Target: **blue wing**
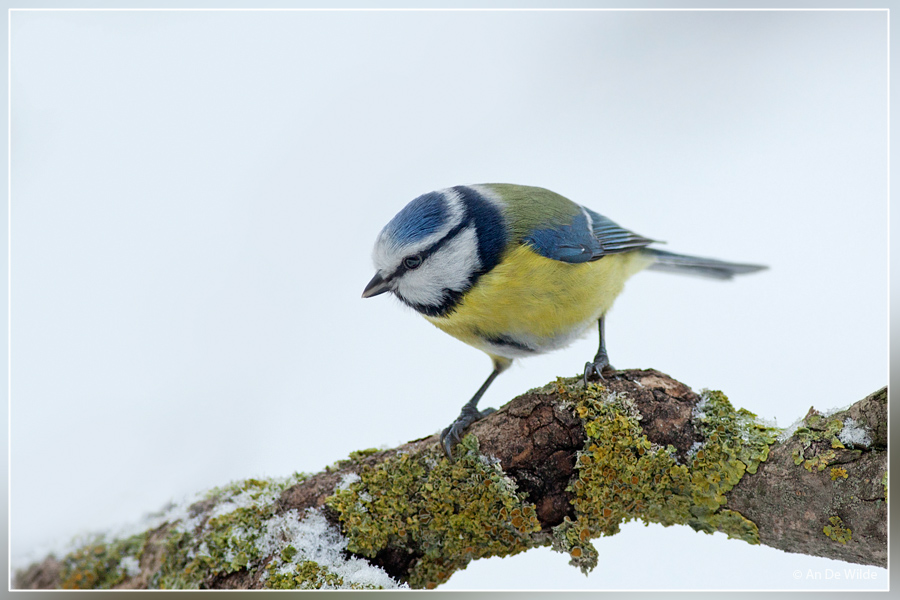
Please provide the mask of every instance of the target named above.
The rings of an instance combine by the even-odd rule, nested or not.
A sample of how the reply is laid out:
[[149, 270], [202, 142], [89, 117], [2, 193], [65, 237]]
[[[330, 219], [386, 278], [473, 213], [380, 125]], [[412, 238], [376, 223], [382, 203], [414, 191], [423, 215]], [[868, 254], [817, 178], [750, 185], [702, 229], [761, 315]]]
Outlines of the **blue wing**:
[[603, 254], [611, 254], [630, 251], [645, 247], [655, 241], [625, 229], [609, 219], [585, 207], [585, 212], [590, 215], [592, 222], [592, 229], [593, 233], [601, 243], [603, 250]]
[[556, 225], [533, 231], [524, 237], [522, 241], [530, 245], [538, 254], [551, 259], [571, 263], [579, 263], [597, 260], [607, 255], [631, 251], [645, 247], [654, 241], [623, 228], [607, 218], [587, 208], [581, 208], [568, 225]]

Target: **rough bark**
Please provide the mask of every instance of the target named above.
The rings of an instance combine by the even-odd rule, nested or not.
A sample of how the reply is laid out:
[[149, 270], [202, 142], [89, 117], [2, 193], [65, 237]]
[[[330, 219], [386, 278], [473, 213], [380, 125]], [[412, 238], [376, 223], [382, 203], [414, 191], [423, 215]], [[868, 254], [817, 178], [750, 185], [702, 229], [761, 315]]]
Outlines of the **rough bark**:
[[[726, 503], [720, 509], [759, 532], [744, 539], [788, 551], [886, 567], [887, 542], [886, 431], [886, 389], [882, 389], [841, 412], [823, 417], [811, 408], [801, 428], [770, 445], [767, 457], [752, 474], [749, 470], [725, 494]], [[521, 395], [468, 430], [477, 437], [480, 453], [498, 458], [500, 467], [531, 505], [538, 524], [528, 533], [517, 534], [523, 542], [512, 553], [530, 546], [558, 544], [559, 532], [577, 519], [572, 482], [579, 477], [579, 457], [586, 447], [585, 421], [577, 415], [570, 402], [561, 401], [561, 383]], [[607, 383], [608, 390], [629, 398], [639, 414], [640, 429], [655, 449], [665, 448], [677, 464], [690, 464], [697, 448], [707, 441], [698, 418], [699, 395], [683, 384], [655, 370], [623, 370]], [[283, 490], [274, 505], [275, 515], [318, 507], [332, 524], [348, 533], [340, 514], [328, 500], [350, 473], [365, 473], [400, 454], [437, 456], [437, 437], [432, 435], [390, 450], [359, 454]], [[112, 578], [73, 575], [72, 559], [51, 557], [18, 573], [14, 585], [19, 588], [59, 588], [63, 583], [105, 581], [113, 588], [153, 587], [165, 562], [172, 524], [165, 523], [147, 534], [140, 552], [140, 573]], [[411, 573], [430, 550], [401, 536], [391, 536], [389, 542], [364, 557], [399, 581], [410, 581]], [[250, 568], [229, 568], [209, 575], [198, 584], [202, 588], [257, 588], [266, 586], [265, 566], [273, 557], [263, 557]], [[854, 447], [839, 443], [840, 427], [847, 418], [870, 433], [871, 443]], [[438, 584], [469, 558], [445, 557], [448, 572], [436, 575]], [[645, 518], [646, 513], [624, 514], [624, 519]], [[565, 548], [576, 558], [582, 550]], [[205, 507], [195, 506], [191, 514], [200, 514]], [[416, 586], [431, 587], [413, 577]]]
[[[864, 448], [833, 448], [830, 438], [820, 434], [820, 440], [811, 440], [810, 448], [821, 456], [831, 451], [835, 456], [817, 462], [824, 467], [799, 468], [794, 457], [804, 442], [796, 435], [774, 445], [766, 462], [761, 464], [756, 474], [742, 479], [728, 495], [728, 506], [757, 524], [762, 544], [788, 551], [883, 567], [887, 565], [887, 504], [886, 500], [887, 420], [886, 416], [887, 390], [883, 388], [844, 410], [819, 420], [818, 432], [825, 433], [828, 422], [843, 421], [848, 418], [865, 425], [870, 434], [871, 444]], [[851, 532], [846, 543], [837, 543], [823, 531], [833, 517], [840, 518], [840, 527]], [[810, 408], [805, 425], [818, 413]]]

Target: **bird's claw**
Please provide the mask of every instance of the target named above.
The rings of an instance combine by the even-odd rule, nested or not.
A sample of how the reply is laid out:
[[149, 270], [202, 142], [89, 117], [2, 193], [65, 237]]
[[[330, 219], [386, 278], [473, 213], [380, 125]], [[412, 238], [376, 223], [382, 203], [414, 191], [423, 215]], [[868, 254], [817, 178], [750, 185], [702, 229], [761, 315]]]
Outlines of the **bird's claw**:
[[589, 381], [590, 380], [596, 378], [602, 381], [603, 380], [602, 373], [596, 369], [595, 365], [591, 362], [586, 362], [584, 369], [583, 382], [586, 387]]
[[604, 360], [596, 360], [593, 362], [586, 362], [584, 370], [584, 377], [583, 379], [585, 386], [592, 380], [603, 381], [607, 378], [612, 376], [616, 373], [616, 369], [611, 365], [609, 364], [608, 357]]
[[496, 411], [494, 408], [486, 408], [481, 411], [464, 407], [458, 418], [449, 426], [443, 430], [440, 436], [440, 442], [447, 457], [452, 460], [452, 453], [453, 447], [461, 441], [465, 429], [473, 423]]

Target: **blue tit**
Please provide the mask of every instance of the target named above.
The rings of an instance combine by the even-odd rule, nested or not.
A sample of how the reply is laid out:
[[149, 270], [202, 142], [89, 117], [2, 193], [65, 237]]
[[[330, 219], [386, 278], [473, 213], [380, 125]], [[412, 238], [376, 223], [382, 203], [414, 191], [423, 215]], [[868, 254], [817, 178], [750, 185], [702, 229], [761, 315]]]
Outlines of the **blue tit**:
[[477, 403], [495, 378], [510, 366], [513, 360], [563, 348], [596, 326], [599, 330], [599, 349], [593, 360], [585, 365], [585, 381], [613, 373], [605, 346], [604, 317], [629, 277], [644, 269], [699, 275], [717, 279], [730, 279], [735, 275], [756, 272], [766, 267], [688, 256], [647, 247], [655, 241], [624, 229], [609, 219], [554, 192], [542, 188], [508, 184], [485, 184], [454, 187], [421, 195], [410, 202], [382, 229], [375, 243], [373, 259], [377, 272], [362, 293], [363, 299], [390, 292], [443, 331], [491, 356], [494, 368], [482, 386], [464, 406], [458, 418], [441, 433], [441, 442], [448, 457], [468, 426], [494, 409], [477, 410]]

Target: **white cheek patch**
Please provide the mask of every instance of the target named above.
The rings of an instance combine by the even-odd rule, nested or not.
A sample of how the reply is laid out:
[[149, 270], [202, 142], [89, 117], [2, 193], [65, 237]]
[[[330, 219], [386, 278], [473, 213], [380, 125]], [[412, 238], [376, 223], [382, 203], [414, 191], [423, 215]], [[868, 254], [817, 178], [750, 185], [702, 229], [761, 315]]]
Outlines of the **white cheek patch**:
[[418, 269], [407, 271], [397, 282], [397, 293], [411, 303], [429, 306], [438, 306], [444, 302], [444, 289], [463, 291], [468, 286], [471, 275], [481, 268], [477, 250], [477, 236], [474, 228], [470, 226], [463, 230], [436, 252], [427, 258]]

